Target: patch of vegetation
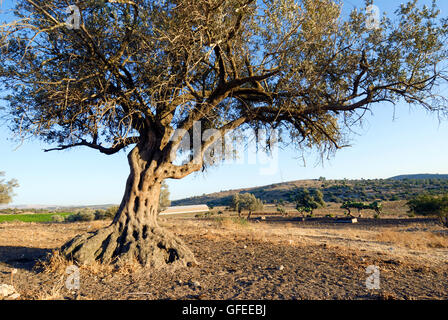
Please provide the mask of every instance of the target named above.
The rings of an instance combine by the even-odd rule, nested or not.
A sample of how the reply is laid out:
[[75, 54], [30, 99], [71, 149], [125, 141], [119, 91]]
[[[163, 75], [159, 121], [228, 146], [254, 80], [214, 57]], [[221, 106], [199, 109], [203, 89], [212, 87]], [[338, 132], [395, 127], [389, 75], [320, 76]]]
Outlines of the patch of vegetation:
[[[53, 222], [52, 216], [53, 218], [54, 214], [55, 213], [47, 213], [43, 214], [20, 214], [0, 215], [0, 223], [3, 222], [19, 221], [24, 222]], [[59, 213], [58, 215], [65, 218], [66, 217], [72, 215], [72, 213]]]
[[67, 216], [65, 220], [67, 222], [89, 221], [98, 220], [112, 220], [118, 210], [118, 206], [114, 206], [112, 207], [111, 207], [106, 210], [97, 210], [85, 209], [77, 212], [77, 213]]
[[77, 212], [77, 213], [70, 215], [67, 217], [66, 218], [66, 222], [74, 222], [91, 221], [95, 220], [95, 213], [93, 212]]
[[324, 206], [325, 204], [321, 190], [314, 190], [310, 192], [308, 189], [301, 189], [297, 190], [295, 195], [290, 198], [296, 204], [296, 208], [299, 212], [303, 214], [307, 213], [311, 218], [313, 215], [313, 211]]
[[53, 222], [60, 223], [65, 221], [65, 218], [61, 215], [55, 215], [51, 216], [51, 221]]
[[424, 216], [433, 215], [437, 216], [442, 224], [446, 227], [448, 227], [448, 194], [439, 196], [427, 195], [421, 195], [409, 201], [408, 204], [411, 213]]

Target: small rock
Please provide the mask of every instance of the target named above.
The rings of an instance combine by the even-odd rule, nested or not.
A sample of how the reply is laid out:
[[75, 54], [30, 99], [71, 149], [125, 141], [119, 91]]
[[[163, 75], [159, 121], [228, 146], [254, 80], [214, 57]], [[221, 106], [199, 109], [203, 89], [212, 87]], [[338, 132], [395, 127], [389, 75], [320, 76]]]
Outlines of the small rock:
[[282, 271], [284, 268], [283, 264], [282, 266], [281, 264], [278, 268], [278, 270]]
[[16, 291], [16, 290], [13, 286], [6, 284], [0, 284], [0, 299], [16, 299], [20, 296]]
[[15, 293], [6, 298], [9, 300], [15, 300], [19, 298], [20, 296], [20, 294], [19, 293]]
[[244, 245], [244, 249], [248, 248], [247, 247], [247, 245]]

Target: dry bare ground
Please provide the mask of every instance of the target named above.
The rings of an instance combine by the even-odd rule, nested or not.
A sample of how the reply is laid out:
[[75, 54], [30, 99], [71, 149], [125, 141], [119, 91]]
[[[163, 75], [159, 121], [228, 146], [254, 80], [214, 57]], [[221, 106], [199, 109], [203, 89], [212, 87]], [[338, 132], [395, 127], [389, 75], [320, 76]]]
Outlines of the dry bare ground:
[[[384, 219], [377, 221], [362, 218], [358, 224], [340, 224], [328, 219], [311, 219], [305, 222], [289, 218], [268, 218], [261, 222], [239, 223], [228, 218], [202, 219], [173, 217], [164, 220], [162, 224], [182, 237], [194, 252], [201, 265], [179, 270], [153, 270], [141, 269], [136, 263], [131, 263], [118, 270], [110, 266], [93, 265], [80, 268], [81, 284], [79, 292], [65, 289], [66, 267], [69, 263], [55, 255], [51, 261], [35, 264], [38, 259], [43, 260], [47, 254], [77, 234], [97, 229], [108, 223], [99, 221], [67, 224], [43, 223], [0, 223], [0, 283], [11, 283], [11, 269], [19, 269], [12, 280], [22, 299], [448, 299], [448, 233], [430, 219]], [[380, 271], [380, 290], [369, 290], [366, 286], [366, 267], [376, 265]]]

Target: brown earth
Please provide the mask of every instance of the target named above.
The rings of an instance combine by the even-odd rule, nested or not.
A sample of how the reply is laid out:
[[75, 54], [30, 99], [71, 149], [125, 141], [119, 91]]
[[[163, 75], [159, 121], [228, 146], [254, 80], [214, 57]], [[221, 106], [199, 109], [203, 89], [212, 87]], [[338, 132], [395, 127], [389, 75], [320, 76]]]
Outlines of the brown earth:
[[[268, 217], [266, 221], [248, 223], [226, 218], [195, 219], [191, 218], [171, 217], [165, 219], [162, 224], [180, 236], [192, 249], [200, 265], [183, 269], [162, 271], [142, 269], [133, 263], [119, 270], [109, 266], [94, 265], [81, 268], [81, 286], [79, 291], [70, 292], [65, 287], [65, 268], [67, 264], [55, 258], [44, 268], [36, 261], [77, 234], [102, 227], [108, 222], [62, 223], [0, 223], [0, 283], [11, 283], [11, 270], [18, 269], [13, 279], [13, 285], [21, 295], [21, 299], [448, 299], [448, 233], [431, 219], [361, 219], [358, 224], [335, 223], [332, 219], [311, 219], [306, 222], [291, 218]], [[380, 271], [380, 290], [370, 290], [366, 288], [366, 267], [376, 265]]]

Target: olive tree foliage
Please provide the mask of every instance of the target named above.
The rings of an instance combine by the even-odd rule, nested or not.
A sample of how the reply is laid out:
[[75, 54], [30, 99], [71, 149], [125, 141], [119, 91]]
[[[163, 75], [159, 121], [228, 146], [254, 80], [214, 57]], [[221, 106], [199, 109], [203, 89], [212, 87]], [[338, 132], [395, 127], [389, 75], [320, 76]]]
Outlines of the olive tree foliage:
[[318, 189], [311, 191], [307, 189], [297, 189], [292, 199], [296, 203], [296, 208], [301, 214], [308, 213], [312, 216], [314, 210], [326, 206], [324, 201], [322, 192]]
[[15, 188], [19, 186], [17, 180], [14, 179], [7, 181], [3, 178], [6, 174], [4, 172], [0, 171], [0, 204], [7, 204], [11, 202], [14, 195], [13, 193], [14, 189]]
[[[341, 15], [342, 3], [334, 0], [170, 0], [160, 1], [138, 0], [16, 0], [15, 19], [0, 26], [0, 74], [2, 98], [7, 102], [6, 117], [13, 132], [21, 138], [36, 137], [50, 144], [48, 151], [84, 146], [111, 155], [132, 146], [129, 156], [130, 172], [122, 202], [112, 225], [93, 234], [81, 235], [63, 247], [65, 254], [78, 261], [125, 259], [136, 256], [142, 263], [160, 267], [166, 260], [170, 263], [193, 261], [193, 255], [177, 237], [167, 235], [157, 224], [158, 202], [162, 181], [170, 178], [179, 179], [203, 168], [207, 150], [217, 142], [214, 135], [203, 139], [183, 163], [174, 162], [186, 132], [192, 132], [196, 123], [200, 120], [202, 130], [213, 129], [222, 134], [235, 128], [282, 129], [282, 144], [292, 144], [301, 149], [314, 147], [324, 154], [331, 153], [346, 144], [346, 134], [374, 105], [404, 101], [437, 112], [445, 112], [445, 98], [437, 93], [439, 87], [445, 80], [447, 22], [440, 17], [436, 5], [422, 8], [414, 1], [400, 5], [394, 17], [383, 17], [378, 28], [370, 29], [365, 8], [354, 9], [347, 17]], [[80, 26], [67, 27], [68, 5], [76, 5], [80, 14]]]
[[244, 193], [240, 194], [235, 194], [232, 198], [231, 208], [236, 211], [237, 211], [240, 217], [243, 210], [248, 211], [248, 214], [247, 219], [249, 219], [253, 211], [263, 210], [264, 206], [264, 205], [261, 199], [256, 198], [254, 194], [248, 193]]
[[[347, 19], [341, 18], [341, 3], [331, 0], [281, 0], [265, 1], [243, 0], [143, 1], [74, 1], [81, 14], [80, 29], [69, 30], [65, 24], [68, 1], [46, 0], [19, 0], [16, 11], [18, 19], [2, 26], [0, 75], [9, 105], [12, 129], [24, 135], [37, 136], [61, 149], [77, 146], [87, 146], [109, 155], [146, 139], [151, 133], [159, 137], [158, 148], [171, 152], [177, 142], [168, 140], [174, 129], [191, 129], [194, 120], [200, 120], [217, 129], [234, 128], [241, 125], [284, 127], [297, 145], [333, 149], [339, 147], [342, 140], [344, 125], [351, 125], [359, 116], [376, 103], [388, 102], [395, 103], [402, 98], [411, 103], [421, 105], [430, 110], [445, 110], [444, 98], [436, 95], [437, 85], [447, 78], [441, 64], [446, 60], [446, 21], [439, 19], [437, 7], [420, 9], [415, 0], [399, 6], [395, 20], [384, 17], [378, 29], [369, 29], [366, 25], [366, 14], [363, 8], [353, 10]], [[172, 166], [166, 177], [180, 177], [190, 172], [193, 168], [181, 172]]]

